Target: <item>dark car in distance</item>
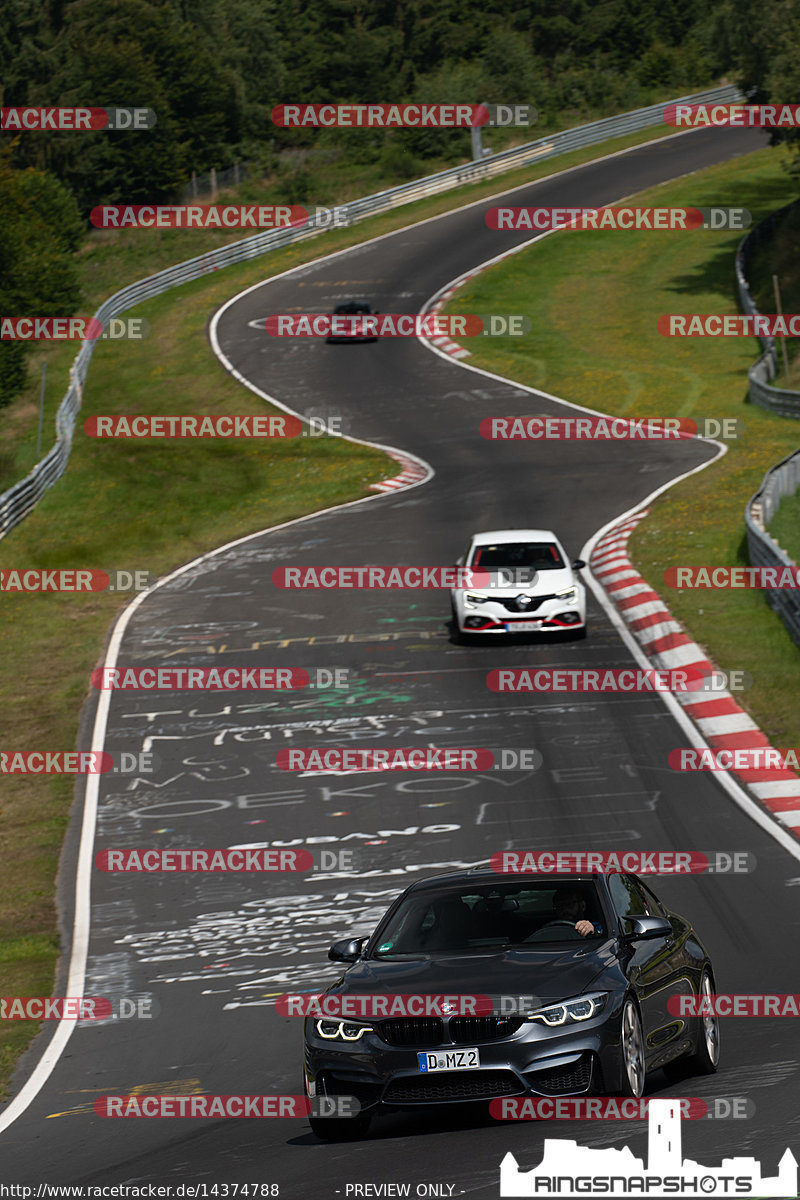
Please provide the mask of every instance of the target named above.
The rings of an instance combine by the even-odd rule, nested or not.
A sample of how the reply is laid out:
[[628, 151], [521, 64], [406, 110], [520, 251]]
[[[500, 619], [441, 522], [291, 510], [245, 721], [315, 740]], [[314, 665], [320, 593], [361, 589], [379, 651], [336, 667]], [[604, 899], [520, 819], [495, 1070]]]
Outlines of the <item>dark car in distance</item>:
[[344, 1009], [347, 996], [377, 1008], [377, 996], [492, 996], [492, 1014], [348, 1018], [308, 1016], [305, 1022], [305, 1086], [307, 1096], [355, 1096], [361, 1108], [356, 1117], [312, 1117], [312, 1130], [325, 1139], [359, 1136], [377, 1113], [517, 1096], [642, 1095], [648, 1073], [673, 1063], [688, 1074], [714, 1073], [719, 1057], [719, 1032], [716, 1017], [675, 1017], [667, 1006], [672, 995], [711, 995], [716, 987], [710, 957], [687, 920], [666, 908], [643, 880], [633, 874], [504, 875], [484, 867], [417, 880], [393, 902], [371, 937], [338, 942], [328, 951], [330, 960], [347, 964], [344, 974], [323, 994]]
[[[348, 301], [335, 306], [332, 316], [355, 317], [378, 315], [377, 311], [372, 309], [370, 304], [365, 301]], [[343, 332], [329, 334], [326, 338], [326, 343], [349, 342], [369, 342], [378, 340], [377, 334], [368, 334]]]

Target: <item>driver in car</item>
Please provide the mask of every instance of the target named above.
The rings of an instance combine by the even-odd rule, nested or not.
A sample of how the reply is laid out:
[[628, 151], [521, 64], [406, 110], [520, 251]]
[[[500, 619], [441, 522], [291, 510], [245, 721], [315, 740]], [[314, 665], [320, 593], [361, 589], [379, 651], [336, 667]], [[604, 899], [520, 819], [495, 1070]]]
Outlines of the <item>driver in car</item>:
[[578, 890], [566, 890], [556, 894], [553, 904], [555, 916], [555, 920], [574, 923], [577, 932], [585, 937], [601, 931], [599, 927], [595, 927], [593, 923], [585, 918], [587, 906], [585, 897]]

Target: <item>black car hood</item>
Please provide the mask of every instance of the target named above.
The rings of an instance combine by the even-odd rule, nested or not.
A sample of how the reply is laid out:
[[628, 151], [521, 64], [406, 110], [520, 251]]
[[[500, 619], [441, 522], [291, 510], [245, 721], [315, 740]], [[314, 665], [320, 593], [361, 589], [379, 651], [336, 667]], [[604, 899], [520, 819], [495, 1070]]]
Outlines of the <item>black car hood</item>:
[[327, 992], [338, 994], [378, 994], [517, 995], [535, 996], [546, 1004], [576, 996], [594, 986], [624, 986], [625, 980], [615, 950], [615, 940], [608, 940], [590, 945], [580, 944], [547, 949], [512, 949], [390, 960], [366, 959], [355, 964]]

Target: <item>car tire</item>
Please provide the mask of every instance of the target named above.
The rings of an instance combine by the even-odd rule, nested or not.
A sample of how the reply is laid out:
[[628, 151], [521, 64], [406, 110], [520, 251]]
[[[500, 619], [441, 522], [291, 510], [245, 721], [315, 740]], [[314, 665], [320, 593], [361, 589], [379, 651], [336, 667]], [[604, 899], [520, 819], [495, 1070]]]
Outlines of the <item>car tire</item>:
[[463, 633], [459, 627], [458, 615], [454, 604], [451, 601], [451, 613], [452, 635], [453, 642], [458, 645], [463, 645], [468, 644], [469, 637]]
[[620, 1095], [637, 1098], [643, 1095], [646, 1075], [645, 1058], [645, 1045], [639, 1009], [633, 997], [627, 996], [623, 1005], [621, 1021], [620, 1048], [621, 1059], [620, 1070]]
[[571, 636], [571, 640], [582, 640], [586, 638], [587, 634], [587, 628], [585, 623], [581, 628], [577, 629], [573, 632]]
[[362, 1113], [355, 1117], [349, 1118], [324, 1118], [309, 1116], [308, 1120], [312, 1131], [320, 1140], [331, 1142], [340, 1142], [354, 1140], [363, 1136], [368, 1132], [371, 1122], [371, 1115]]
[[[709, 1075], [717, 1072], [720, 1052], [719, 1019], [714, 1015], [709, 1017], [701, 1016], [697, 1018], [697, 1028], [695, 1049], [685, 1057], [684, 1062], [689, 1073], [695, 1075]], [[715, 985], [711, 972], [706, 968], [702, 974], [698, 997], [711, 996], [714, 992]]]

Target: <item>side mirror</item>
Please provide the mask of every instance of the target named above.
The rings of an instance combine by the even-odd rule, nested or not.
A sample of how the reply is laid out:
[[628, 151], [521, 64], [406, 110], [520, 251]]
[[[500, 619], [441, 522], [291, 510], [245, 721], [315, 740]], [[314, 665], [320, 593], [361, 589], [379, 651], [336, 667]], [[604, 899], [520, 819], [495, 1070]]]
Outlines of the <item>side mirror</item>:
[[669, 920], [663, 917], [637, 917], [626, 919], [627, 931], [623, 936], [631, 940], [648, 940], [672, 936], [672, 926]]
[[579, 570], [586, 566], [586, 561], [579, 559], [575, 559], [572, 564], [572, 568], [575, 570]]
[[360, 957], [363, 944], [368, 938], [362, 938], [358, 939], [348, 939], [340, 941], [332, 945], [328, 952], [328, 959], [335, 962], [352, 963], [357, 961]]

